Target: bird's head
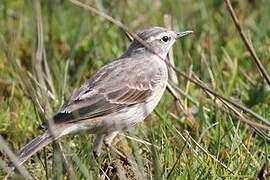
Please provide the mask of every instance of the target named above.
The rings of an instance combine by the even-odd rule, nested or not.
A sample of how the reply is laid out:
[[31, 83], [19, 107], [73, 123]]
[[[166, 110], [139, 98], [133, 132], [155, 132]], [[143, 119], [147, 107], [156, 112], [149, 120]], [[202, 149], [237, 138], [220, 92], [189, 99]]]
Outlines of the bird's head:
[[179, 39], [193, 32], [194, 31], [190, 31], [176, 32], [165, 28], [159, 27], [152, 27], [147, 29], [146, 29], [138, 33], [137, 32], [138, 37], [142, 39], [145, 43], [151, 50], [150, 50], [137, 40], [133, 40], [133, 41], [128, 50], [128, 52], [133, 53], [145, 53], [146, 51], [152, 53], [158, 54], [160, 57], [164, 59], [168, 53], [170, 49], [177, 39]]

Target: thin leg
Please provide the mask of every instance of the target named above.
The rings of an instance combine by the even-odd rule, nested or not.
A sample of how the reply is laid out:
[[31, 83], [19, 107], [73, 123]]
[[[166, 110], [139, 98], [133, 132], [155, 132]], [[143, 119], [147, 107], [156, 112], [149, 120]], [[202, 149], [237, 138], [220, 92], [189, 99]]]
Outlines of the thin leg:
[[100, 156], [101, 152], [102, 145], [104, 140], [104, 136], [106, 135], [103, 134], [98, 134], [95, 139], [94, 144], [93, 152], [94, 156], [96, 159]]
[[112, 132], [105, 134], [103, 141], [105, 145], [108, 145], [112, 143], [113, 139], [117, 136], [118, 132], [119, 131], [115, 131], [113, 132]]
[[116, 136], [118, 133], [118, 131], [116, 131], [111, 133], [110, 133], [106, 135], [105, 136], [103, 140], [106, 147], [107, 146], [112, 152], [112, 153], [116, 154], [119, 158], [120, 159], [127, 164], [130, 165], [130, 163], [126, 156], [124, 155], [114, 147], [111, 144], [113, 140]]

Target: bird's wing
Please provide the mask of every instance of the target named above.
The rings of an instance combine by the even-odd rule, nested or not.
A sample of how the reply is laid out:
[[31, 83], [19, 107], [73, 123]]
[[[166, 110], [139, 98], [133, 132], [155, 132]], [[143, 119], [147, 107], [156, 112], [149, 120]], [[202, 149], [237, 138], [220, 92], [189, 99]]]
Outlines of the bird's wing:
[[119, 111], [124, 108], [148, 101], [152, 94], [153, 87], [160, 81], [161, 76], [159, 70], [153, 66], [155, 64], [149, 64], [149, 62], [143, 61], [139, 61], [135, 63], [128, 59], [120, 59], [105, 66], [91, 78], [79, 89], [75, 92], [54, 117], [55, 123], [68, 122], [76, 120], [89, 119], [107, 115], [111, 113]]

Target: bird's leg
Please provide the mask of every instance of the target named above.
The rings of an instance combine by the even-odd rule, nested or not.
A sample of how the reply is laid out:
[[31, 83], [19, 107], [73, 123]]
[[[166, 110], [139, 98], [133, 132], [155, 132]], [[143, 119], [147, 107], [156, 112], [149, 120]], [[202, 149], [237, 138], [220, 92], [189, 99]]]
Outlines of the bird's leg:
[[118, 133], [118, 131], [114, 131], [116, 132], [112, 132], [106, 135], [105, 136], [103, 140], [106, 147], [108, 147], [112, 152], [112, 153], [116, 154], [119, 158], [120, 159], [125, 163], [129, 165], [130, 165], [130, 163], [127, 157], [124, 155], [114, 147], [111, 144], [113, 140], [116, 136]]
[[119, 131], [114, 131], [116, 132], [113, 132], [106, 134], [103, 140], [104, 143], [106, 147], [107, 147], [112, 151], [116, 153], [118, 156], [119, 152], [121, 154], [118, 150], [111, 145], [114, 138], [117, 136], [118, 132]]
[[100, 155], [103, 142], [104, 138], [104, 134], [98, 134], [95, 139], [94, 144], [93, 153], [96, 160]]

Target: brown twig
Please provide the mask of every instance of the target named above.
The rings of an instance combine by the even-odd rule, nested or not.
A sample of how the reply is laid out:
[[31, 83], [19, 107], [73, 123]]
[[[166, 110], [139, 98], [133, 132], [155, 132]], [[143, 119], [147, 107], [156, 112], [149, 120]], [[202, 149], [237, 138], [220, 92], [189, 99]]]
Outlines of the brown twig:
[[262, 64], [255, 51], [251, 43], [252, 42], [249, 42], [244, 33], [243, 30], [240, 25], [239, 21], [231, 4], [231, 1], [229, 0], [225, 0], [226, 5], [227, 9], [230, 14], [237, 29], [246, 47], [256, 64], [259, 71], [263, 77], [267, 82], [270, 87], [270, 78], [267, 72]]
[[250, 109], [246, 107], [241, 104], [237, 103], [233, 101], [228, 98], [221, 95], [220, 95], [213, 90], [206, 86], [203, 82], [198, 79], [190, 78], [185, 74], [179, 71], [178, 72], [179, 74], [184, 77], [188, 79], [199, 87], [217, 98], [230, 104], [246, 113], [247, 113], [252, 116], [256, 119], [259, 120], [267, 125], [267, 129], [266, 127], [265, 129], [269, 130], [270, 126], [270, 122], [261, 116], [254, 112]]

